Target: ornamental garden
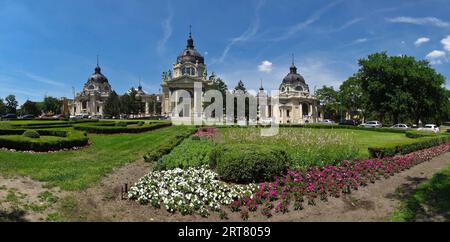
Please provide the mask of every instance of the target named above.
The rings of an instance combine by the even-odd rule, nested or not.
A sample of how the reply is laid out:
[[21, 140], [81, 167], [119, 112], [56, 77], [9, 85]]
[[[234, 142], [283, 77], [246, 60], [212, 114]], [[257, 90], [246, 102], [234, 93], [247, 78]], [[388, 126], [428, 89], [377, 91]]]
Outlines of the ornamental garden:
[[[238, 125], [238, 121], [231, 125], [178, 125], [169, 120], [87, 119], [70, 118], [59, 120], [22, 120], [0, 121], [0, 182], [9, 181], [0, 185], [0, 221], [42, 220], [53, 221], [165, 221], [169, 219], [187, 221], [256, 221], [289, 220], [300, 221], [303, 211], [341, 199], [347, 199], [359, 191], [367, 190], [390, 179], [396, 179], [419, 167], [425, 170], [434, 161], [440, 161], [438, 168], [442, 170], [401, 199], [395, 210], [382, 219], [396, 221], [418, 221], [428, 208], [441, 215], [441, 220], [448, 220], [450, 184], [448, 153], [450, 149], [450, 134], [445, 127], [450, 115], [448, 90], [442, 87], [446, 80], [425, 62], [418, 62], [408, 57], [388, 57], [384, 52], [360, 61], [361, 70], [346, 81], [337, 93], [333, 88], [323, 87], [317, 93], [325, 119], [338, 121], [346, 116], [356, 120], [381, 120], [385, 127], [367, 128], [361, 126], [330, 123], [283, 123], [278, 126], [278, 132], [272, 136], [262, 136], [262, 130], [270, 129], [271, 125], [260, 124], [249, 126]], [[39, 184], [41, 191], [35, 200], [27, 198], [26, 188], [9, 188], [14, 179], [29, 178], [26, 182]], [[397, 123], [422, 125], [423, 122], [438, 124], [442, 128], [435, 132], [420, 131], [415, 128], [397, 129], [389, 127]], [[393, 81], [402, 79], [409, 88], [391, 88]], [[96, 211], [115, 211], [109, 216], [91, 213]], [[423, 82], [421, 94], [411, 85]], [[241, 82], [235, 90], [247, 92]], [[83, 206], [87, 203], [95, 203], [92, 210]], [[412, 68], [418, 68], [417, 72], [407, 72]], [[37, 220], [35, 214], [42, 214]], [[358, 203], [351, 199], [350, 204]]]
[[77, 121], [16, 121], [2, 122], [0, 130], [0, 171], [2, 175], [16, 175], [25, 176], [75, 194], [98, 184], [102, 178], [118, 168], [138, 159], [143, 159], [153, 167], [149, 173], [131, 184], [125, 195], [129, 207], [135, 204], [151, 210], [162, 210], [183, 216], [208, 218], [213, 214], [225, 220], [233, 216], [243, 220], [250, 220], [256, 216], [269, 218], [325, 202], [331, 198], [337, 198], [402, 172], [449, 151], [450, 147], [450, 136], [444, 132], [430, 133], [388, 129], [371, 129], [334, 125], [296, 125], [280, 127], [279, 134], [273, 137], [260, 137], [260, 130], [265, 127], [242, 127], [238, 126], [212, 127], [176, 126], [167, 121], [128, 121], [81, 120]]

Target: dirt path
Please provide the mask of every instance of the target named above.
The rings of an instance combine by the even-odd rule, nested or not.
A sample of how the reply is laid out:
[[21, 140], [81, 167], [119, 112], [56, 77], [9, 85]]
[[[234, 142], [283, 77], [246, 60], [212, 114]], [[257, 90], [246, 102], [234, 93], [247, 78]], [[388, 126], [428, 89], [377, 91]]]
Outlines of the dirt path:
[[26, 177], [8, 177], [0, 176], [0, 221], [42, 221], [46, 220], [49, 214], [55, 211], [55, 204], [60, 198], [66, 196], [67, 193], [57, 188], [46, 188], [44, 184]]
[[[373, 184], [340, 198], [331, 198], [326, 202], [320, 202], [315, 206], [305, 205], [305, 209], [300, 211], [292, 211], [286, 214], [276, 214], [270, 219], [261, 216], [259, 212], [251, 213], [249, 221], [385, 221], [406, 193], [412, 190], [420, 183], [430, 178], [438, 171], [450, 163], [450, 153], [446, 153], [428, 162], [423, 163], [386, 180], [380, 180]], [[151, 170], [151, 165], [142, 161], [138, 161], [116, 170], [114, 173], [103, 179], [101, 185], [89, 189], [77, 195], [78, 206], [76, 210], [76, 214], [82, 214], [83, 220], [94, 221], [221, 221], [216, 213], [207, 218], [196, 216], [182, 216], [178, 214], [171, 214], [162, 209], [157, 210], [150, 207], [140, 205], [133, 201], [121, 200], [120, 196], [121, 186], [125, 183], [132, 184]], [[229, 221], [242, 221], [237, 213], [228, 212]]]

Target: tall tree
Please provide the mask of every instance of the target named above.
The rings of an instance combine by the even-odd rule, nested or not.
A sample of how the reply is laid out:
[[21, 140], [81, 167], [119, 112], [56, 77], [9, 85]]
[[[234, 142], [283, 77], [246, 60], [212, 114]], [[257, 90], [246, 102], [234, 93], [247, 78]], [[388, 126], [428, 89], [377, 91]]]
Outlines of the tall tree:
[[441, 114], [445, 106], [448, 101], [445, 97], [445, 78], [434, 70], [427, 61], [417, 61], [414, 57], [406, 56], [388, 56], [386, 52], [371, 54], [365, 59], [359, 61], [360, 68], [357, 74], [361, 83], [361, 87], [365, 96], [367, 97], [367, 108], [374, 113], [377, 113], [380, 121], [384, 122], [385, 118], [391, 117], [393, 122], [397, 123], [398, 121], [411, 120], [417, 124], [420, 120], [428, 120], [439, 123], [444, 118]]
[[105, 108], [104, 112], [106, 115], [110, 115], [116, 117], [117, 117], [120, 115], [121, 109], [120, 97], [118, 95], [115, 91], [112, 91], [109, 96], [105, 103]]
[[36, 102], [33, 102], [29, 100], [28, 100], [21, 106], [21, 110], [22, 114], [30, 114], [35, 116], [39, 116], [41, 113], [41, 111], [38, 106]]
[[321, 104], [324, 108], [324, 118], [329, 119], [338, 120], [338, 118], [340, 114], [339, 96], [337, 91], [331, 86], [329, 87], [324, 85], [324, 86], [316, 91], [316, 96], [319, 100]]
[[15, 95], [9, 95], [5, 98], [6, 106], [6, 112], [9, 113], [13, 113], [15, 114], [17, 112], [18, 102], [15, 97]]
[[4, 101], [1, 97], [0, 100], [0, 115], [2, 115], [6, 114], [6, 110], [7, 112], [6, 107]]
[[122, 114], [124, 114], [128, 115], [132, 114], [132, 100], [131, 96], [127, 93], [126, 93], [121, 96], [120, 97], [120, 109]]
[[356, 75], [354, 75], [342, 83], [339, 90], [339, 99], [345, 109], [351, 117], [361, 114], [364, 118], [366, 115], [365, 104], [367, 100], [366, 100], [362, 90], [360, 81]]
[[44, 112], [47, 113], [60, 114], [61, 112], [61, 108], [62, 104], [61, 101], [54, 97], [48, 96], [47, 95], [44, 99], [43, 105], [44, 107]]

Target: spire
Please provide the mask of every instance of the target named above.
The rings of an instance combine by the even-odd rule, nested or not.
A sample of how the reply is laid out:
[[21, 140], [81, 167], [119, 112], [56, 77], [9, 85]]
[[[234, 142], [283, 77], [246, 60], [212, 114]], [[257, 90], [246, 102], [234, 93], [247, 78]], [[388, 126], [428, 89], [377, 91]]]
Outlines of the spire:
[[262, 78], [260, 81], [260, 84], [261, 82], [260, 89], [258, 90], [263, 91], [264, 90], [262, 82]]
[[192, 27], [190, 24], [189, 29], [189, 37], [187, 41], [187, 48], [193, 49], [194, 47], [194, 41], [192, 37]]
[[101, 69], [99, 65], [99, 55], [97, 55], [97, 65], [95, 69], [95, 74], [100, 74], [101, 73]]
[[292, 64], [290, 68], [290, 73], [293, 74], [297, 74], [297, 67], [295, 65], [295, 58], [293, 53], [292, 55]]

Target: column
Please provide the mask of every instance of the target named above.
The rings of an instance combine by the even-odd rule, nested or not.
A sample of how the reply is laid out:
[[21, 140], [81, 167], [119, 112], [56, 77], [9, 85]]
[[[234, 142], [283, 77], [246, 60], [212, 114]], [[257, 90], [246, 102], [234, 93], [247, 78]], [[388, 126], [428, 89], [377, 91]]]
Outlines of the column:
[[145, 101], [145, 116], [149, 116], [149, 104], [147, 98]]
[[300, 112], [299, 116], [300, 118], [299, 123], [303, 123], [303, 110], [302, 109], [303, 107], [301, 102], [299, 102], [299, 112]]

